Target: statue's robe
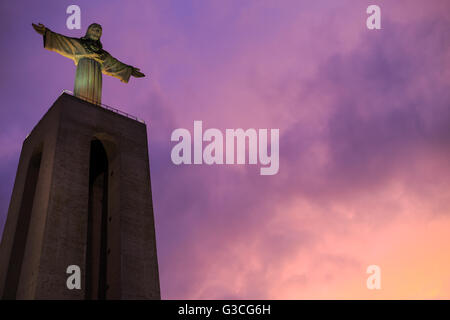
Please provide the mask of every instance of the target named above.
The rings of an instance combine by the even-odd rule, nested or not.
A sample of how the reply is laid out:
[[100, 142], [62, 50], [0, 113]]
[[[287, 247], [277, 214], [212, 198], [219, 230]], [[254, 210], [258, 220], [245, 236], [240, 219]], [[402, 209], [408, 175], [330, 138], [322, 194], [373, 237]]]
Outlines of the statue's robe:
[[95, 104], [101, 104], [102, 78], [102, 73], [115, 77], [126, 83], [128, 82], [132, 71], [132, 67], [121, 62], [116, 59], [103, 49], [93, 49], [84, 43], [82, 39], [68, 37], [51, 31], [47, 29], [44, 35], [44, 48], [58, 53], [70, 59], [72, 59], [77, 67], [74, 89], [74, 95]]

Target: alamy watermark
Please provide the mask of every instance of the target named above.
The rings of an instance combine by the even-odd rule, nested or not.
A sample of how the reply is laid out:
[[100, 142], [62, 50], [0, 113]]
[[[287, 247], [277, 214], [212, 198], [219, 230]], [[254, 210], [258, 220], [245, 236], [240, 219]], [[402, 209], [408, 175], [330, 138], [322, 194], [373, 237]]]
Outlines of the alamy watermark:
[[66, 273], [70, 275], [69, 276], [66, 281], [66, 285], [69, 290], [77, 289], [81, 289], [81, 270], [79, 266], [77, 265], [69, 265], [66, 270]]
[[71, 16], [67, 17], [66, 23], [66, 27], [70, 30], [77, 29], [81, 29], [81, 10], [79, 6], [77, 5], [69, 5], [66, 10], [66, 13], [70, 15]]
[[371, 275], [367, 278], [366, 285], [369, 290], [380, 290], [381, 288], [381, 268], [377, 265], [369, 265], [366, 270], [366, 273]]
[[[171, 140], [179, 142], [172, 148], [171, 155], [172, 162], [177, 165], [184, 164], [216, 164], [220, 165], [225, 164], [229, 165], [236, 164], [246, 164], [248, 158], [248, 164], [261, 164], [260, 175], [274, 175], [278, 173], [279, 169], [279, 129], [248, 129], [244, 131], [243, 129], [226, 129], [224, 134], [219, 129], [209, 128], [203, 132], [203, 126], [202, 121], [194, 121], [193, 140], [193, 153], [192, 150], [192, 138], [189, 130], [182, 128], [175, 129], [172, 133]], [[270, 136], [270, 153], [268, 152], [269, 144], [269, 134]], [[203, 142], [209, 143], [204, 147]], [[246, 148], [246, 142], [248, 142], [248, 148]]]

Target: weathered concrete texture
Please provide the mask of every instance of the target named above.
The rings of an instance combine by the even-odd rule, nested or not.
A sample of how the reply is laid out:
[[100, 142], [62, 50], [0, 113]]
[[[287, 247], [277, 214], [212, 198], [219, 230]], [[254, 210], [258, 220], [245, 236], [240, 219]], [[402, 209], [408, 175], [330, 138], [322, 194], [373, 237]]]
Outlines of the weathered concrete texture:
[[[86, 299], [85, 270], [90, 261], [86, 261], [88, 218], [90, 150], [93, 139], [99, 139], [106, 151], [108, 160], [107, 235], [108, 250], [106, 276], [107, 281], [106, 299], [160, 299], [160, 294], [150, 179], [146, 125], [67, 94], [62, 94], [23, 143], [17, 174], [0, 249], [0, 294], [2, 298], [33, 299]], [[69, 290], [66, 285], [67, 276], [66, 269], [69, 265], [80, 265], [82, 278], [81, 290]], [[25, 185], [32, 185], [32, 172], [29, 168], [31, 159], [38, 159], [40, 153], [41, 157], [33, 202], [25, 192]], [[27, 205], [31, 200], [32, 205], [29, 211], [29, 226], [26, 232], [17, 228], [27, 219]], [[22, 260], [20, 272], [16, 264]], [[19, 251], [23, 246], [23, 260]], [[21, 236], [25, 242], [20, 246]], [[15, 286], [14, 275], [18, 278]]]

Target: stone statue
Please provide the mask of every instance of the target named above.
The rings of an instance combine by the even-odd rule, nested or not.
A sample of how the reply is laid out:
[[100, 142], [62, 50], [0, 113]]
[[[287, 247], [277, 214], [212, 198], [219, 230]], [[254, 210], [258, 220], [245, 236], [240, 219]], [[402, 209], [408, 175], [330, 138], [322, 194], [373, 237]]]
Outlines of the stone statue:
[[102, 28], [99, 24], [93, 23], [88, 28], [85, 36], [81, 38], [74, 38], [65, 36], [51, 31], [42, 24], [31, 24], [38, 34], [43, 35], [44, 44], [44, 48], [58, 53], [68, 58], [72, 59], [77, 67], [74, 88], [74, 95], [92, 103], [97, 104], [101, 104], [102, 78], [102, 73], [118, 78], [123, 82], [128, 83], [130, 76], [139, 77], [145, 77], [145, 75], [139, 71], [139, 69], [123, 63], [111, 56], [107, 51], [103, 50], [100, 40], [102, 33]]

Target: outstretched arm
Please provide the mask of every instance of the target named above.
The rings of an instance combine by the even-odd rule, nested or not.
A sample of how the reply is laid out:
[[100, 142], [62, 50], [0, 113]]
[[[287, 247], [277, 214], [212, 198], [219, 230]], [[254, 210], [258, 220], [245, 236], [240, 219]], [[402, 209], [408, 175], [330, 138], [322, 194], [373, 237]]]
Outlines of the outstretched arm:
[[43, 24], [40, 23], [37, 25], [33, 23], [32, 24], [32, 25], [34, 29], [38, 34], [43, 35], [45, 34], [46, 28]]
[[129, 65], [123, 63], [118, 60], [110, 55], [109, 53], [105, 52], [105, 56], [104, 60], [102, 64], [102, 72], [107, 75], [115, 77], [126, 83], [129, 81], [130, 76], [139, 77], [146, 77], [139, 69]]
[[139, 68], [136, 68], [132, 67], [133, 69], [131, 75], [138, 78], [143, 77], [145, 77], [145, 74], [141, 73]]
[[44, 43], [44, 48], [45, 48], [51, 51], [54, 51], [66, 57], [74, 60], [74, 56], [80, 53], [84, 50], [79, 40], [75, 38], [66, 37], [66, 36], [53, 32], [40, 23], [37, 25], [32, 23], [33, 28], [38, 34], [43, 35]]

